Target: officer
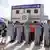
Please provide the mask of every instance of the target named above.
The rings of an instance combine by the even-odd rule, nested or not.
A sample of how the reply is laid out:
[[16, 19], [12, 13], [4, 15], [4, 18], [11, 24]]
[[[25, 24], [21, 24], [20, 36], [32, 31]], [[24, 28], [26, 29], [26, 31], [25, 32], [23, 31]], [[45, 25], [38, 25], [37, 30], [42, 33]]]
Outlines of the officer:
[[3, 38], [1, 42], [3, 43], [3, 40], [5, 44], [4, 38], [6, 40], [7, 31], [7, 27], [5, 22], [3, 21], [5, 20], [0, 19], [0, 34], [2, 38]]
[[7, 33], [8, 34], [6, 35], [11, 37], [11, 41], [10, 39], [9, 43], [13, 43], [14, 41], [13, 37], [14, 35], [14, 25], [12, 21], [8, 21]]
[[43, 40], [43, 39], [44, 27], [43, 23], [42, 22], [40, 26], [42, 27], [41, 30], [40, 41], [41, 43]]
[[28, 44], [29, 42], [29, 30], [30, 32], [29, 23], [27, 21], [24, 25], [24, 27], [25, 39], [26, 43], [24, 44]]
[[21, 31], [21, 41], [22, 43], [25, 39], [24, 28], [24, 23], [21, 23], [21, 28], [22, 26]]
[[40, 39], [41, 31], [41, 27], [39, 22], [36, 22], [35, 25], [35, 45], [40, 45]]
[[15, 30], [14, 39], [16, 39], [18, 42], [19, 43], [23, 42], [22, 41], [22, 36], [23, 30], [23, 26], [20, 22], [16, 21], [14, 25]]
[[44, 47], [49, 47], [50, 40], [49, 42], [50, 37], [49, 39], [50, 36], [49, 33], [50, 35], [49, 24], [50, 23], [45, 23], [44, 26]]
[[29, 42], [32, 43], [30, 42], [34, 41], [35, 35], [35, 28], [34, 23], [32, 23], [28, 26], [30, 26], [30, 30], [29, 37]]

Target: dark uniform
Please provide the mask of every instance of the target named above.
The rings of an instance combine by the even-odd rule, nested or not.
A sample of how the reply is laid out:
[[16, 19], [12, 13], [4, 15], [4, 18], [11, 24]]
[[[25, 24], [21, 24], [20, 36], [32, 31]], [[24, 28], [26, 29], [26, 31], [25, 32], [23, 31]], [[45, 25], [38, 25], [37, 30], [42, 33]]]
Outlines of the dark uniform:
[[14, 25], [15, 30], [14, 37], [14, 41], [15, 39], [18, 40], [18, 44], [19, 43], [23, 42], [24, 38], [25, 40], [24, 35], [24, 25], [21, 23], [17, 21], [16, 21]]
[[[0, 35], [2, 38], [1, 43], [3, 43], [7, 42], [6, 41], [7, 29], [6, 23], [3, 23], [5, 22], [1, 20], [0, 23]], [[5, 42], [3, 42], [3, 41], [4, 41]]]
[[44, 27], [42, 23], [41, 25], [41, 31], [40, 42], [44, 41], [43, 40], [43, 39]]
[[2, 37], [5, 37], [7, 33], [7, 27], [5, 23], [0, 23], [0, 27], [1, 25], [0, 30], [0, 35], [2, 35]]

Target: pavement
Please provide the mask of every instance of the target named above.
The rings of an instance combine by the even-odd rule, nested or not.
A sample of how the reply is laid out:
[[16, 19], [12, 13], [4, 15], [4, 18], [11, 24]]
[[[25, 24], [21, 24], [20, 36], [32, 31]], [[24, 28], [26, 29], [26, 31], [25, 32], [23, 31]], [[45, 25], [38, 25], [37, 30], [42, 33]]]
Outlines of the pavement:
[[[50, 48], [44, 48], [44, 39], [41, 45], [39, 46], [35, 46], [33, 41], [30, 45], [28, 45], [26, 44], [25, 46], [26, 41], [22, 41], [24, 42], [20, 44], [17, 44], [17, 39], [14, 43], [10, 43], [3, 48], [6, 50], [50, 50]], [[8, 42], [10, 40], [9, 38]]]

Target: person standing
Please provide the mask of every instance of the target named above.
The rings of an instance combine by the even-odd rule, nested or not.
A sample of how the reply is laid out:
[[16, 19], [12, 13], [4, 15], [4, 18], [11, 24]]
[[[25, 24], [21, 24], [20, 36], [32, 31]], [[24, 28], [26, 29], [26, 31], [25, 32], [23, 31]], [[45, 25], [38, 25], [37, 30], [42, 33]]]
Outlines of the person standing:
[[29, 42], [30, 44], [33, 40], [34, 42], [35, 34], [35, 28], [34, 23], [33, 23], [29, 25], [30, 30], [29, 37]]
[[35, 23], [35, 45], [40, 45], [40, 39], [41, 31], [41, 27], [39, 23]]
[[29, 31], [30, 31], [29, 27], [29, 23], [27, 21], [24, 25], [24, 29], [25, 37], [26, 44], [30, 43], [29, 42]]

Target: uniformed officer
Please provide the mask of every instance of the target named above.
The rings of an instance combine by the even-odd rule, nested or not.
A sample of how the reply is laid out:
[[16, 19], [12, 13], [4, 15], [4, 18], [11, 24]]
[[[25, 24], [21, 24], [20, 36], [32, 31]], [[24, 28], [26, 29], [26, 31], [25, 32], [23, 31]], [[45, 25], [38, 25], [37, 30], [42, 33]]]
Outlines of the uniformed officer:
[[27, 45], [29, 42], [29, 30], [30, 32], [29, 23], [27, 21], [24, 26], [24, 27], [25, 39]]
[[41, 27], [39, 22], [35, 23], [35, 45], [40, 45], [40, 39], [41, 31]]
[[[5, 43], [6, 42], [6, 35], [7, 35], [7, 26], [6, 26], [6, 23], [2, 19], [0, 19], [0, 34], [2, 38], [2, 41], [0, 42]], [[3, 41], [5, 41], [3, 42]], [[5, 40], [4, 40], [5, 39]]]
[[23, 29], [23, 25], [21, 25], [21, 23], [17, 21], [16, 21], [14, 26], [15, 30], [14, 39], [15, 39], [19, 42], [17, 43], [21, 43], [22, 41], [21, 37], [22, 38]]
[[22, 26], [21, 31], [21, 41], [22, 43], [25, 39], [24, 28], [24, 23], [21, 23], [21, 28]]
[[41, 30], [40, 41], [41, 43], [43, 40], [44, 30], [44, 26], [42, 22], [40, 25], [42, 27]]
[[8, 34], [6, 35], [11, 37], [11, 40], [8, 42], [13, 43], [14, 42], [14, 38], [13, 40], [14, 34], [14, 25], [12, 21], [8, 21], [7, 33]]
[[29, 39], [30, 44], [33, 40], [34, 42], [35, 34], [35, 27], [34, 23], [30, 23], [29, 28], [30, 28]]
[[44, 47], [49, 47], [49, 36], [50, 38], [49, 33], [49, 25], [50, 24], [46, 23], [44, 25]]

